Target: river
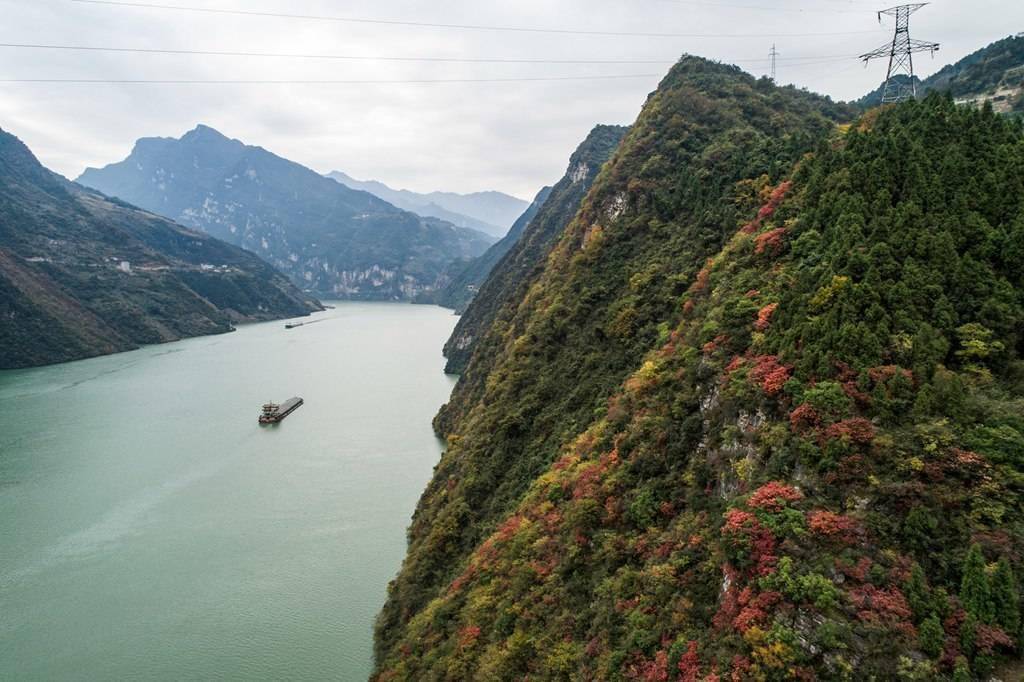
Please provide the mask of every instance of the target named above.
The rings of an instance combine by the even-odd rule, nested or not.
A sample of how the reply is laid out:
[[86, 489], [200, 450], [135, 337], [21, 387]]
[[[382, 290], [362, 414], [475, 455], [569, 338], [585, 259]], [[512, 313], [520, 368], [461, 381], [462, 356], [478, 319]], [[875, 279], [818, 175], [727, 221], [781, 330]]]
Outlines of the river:
[[[132, 352], [42, 368], [0, 372], [0, 679], [314, 679], [365, 680], [372, 665], [372, 624], [405, 552], [405, 528], [442, 449], [429, 423], [453, 387], [439, 350], [457, 320], [448, 310], [430, 306], [340, 302], [302, 327], [285, 331], [282, 322], [247, 325], [230, 334], [149, 347]], [[279, 425], [259, 428], [256, 418], [262, 402], [302, 396], [306, 403]]]

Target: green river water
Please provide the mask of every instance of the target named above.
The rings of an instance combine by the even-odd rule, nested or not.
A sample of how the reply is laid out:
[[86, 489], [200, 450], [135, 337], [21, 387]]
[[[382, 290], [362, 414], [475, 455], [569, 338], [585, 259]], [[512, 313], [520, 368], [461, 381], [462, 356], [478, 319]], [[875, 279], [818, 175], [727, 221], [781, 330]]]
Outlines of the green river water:
[[[319, 321], [287, 332], [281, 322], [245, 326], [232, 334], [188, 340], [112, 356], [23, 371], [0, 372], [0, 679], [34, 680], [219, 679], [366, 679], [371, 667], [372, 623], [403, 557], [409, 518], [442, 450], [429, 421], [450, 393], [454, 381], [444, 375], [440, 348], [457, 320], [449, 311], [435, 307], [394, 304], [335, 303], [337, 307], [307, 319]], [[278, 426], [259, 428], [256, 417], [262, 402], [302, 395], [306, 403]]]

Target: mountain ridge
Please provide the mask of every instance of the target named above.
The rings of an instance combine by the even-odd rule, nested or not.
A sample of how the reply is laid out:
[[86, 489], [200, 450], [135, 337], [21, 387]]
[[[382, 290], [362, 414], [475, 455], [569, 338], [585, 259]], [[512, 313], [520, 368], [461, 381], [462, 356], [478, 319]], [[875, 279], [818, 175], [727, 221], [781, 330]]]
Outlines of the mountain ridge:
[[99, 169], [88, 168], [79, 178], [82, 183], [260, 254], [305, 289], [336, 298], [410, 300], [420, 293], [432, 290], [445, 267], [456, 259], [477, 256], [492, 243], [491, 236], [404, 211], [368, 193], [349, 188], [264, 149], [233, 140], [202, 123], [180, 138], [142, 138], [126, 159]]
[[374, 180], [358, 180], [341, 171], [333, 171], [325, 175], [351, 188], [366, 191], [399, 207], [425, 217], [433, 217], [448, 221], [458, 226], [472, 228], [500, 238], [506, 234], [508, 225], [512, 224], [520, 214], [528, 208], [528, 203], [504, 193], [493, 190], [474, 192], [464, 194], [452, 192], [437, 191], [422, 193], [404, 189], [395, 189], [382, 182]]
[[291, 286], [285, 277], [250, 253], [137, 208], [71, 182], [44, 168], [20, 139], [0, 129], [0, 317], [6, 321], [0, 328], [2, 368], [35, 366], [134, 349], [144, 344], [165, 342], [193, 336], [231, 331], [235, 323], [306, 315], [323, 307]]

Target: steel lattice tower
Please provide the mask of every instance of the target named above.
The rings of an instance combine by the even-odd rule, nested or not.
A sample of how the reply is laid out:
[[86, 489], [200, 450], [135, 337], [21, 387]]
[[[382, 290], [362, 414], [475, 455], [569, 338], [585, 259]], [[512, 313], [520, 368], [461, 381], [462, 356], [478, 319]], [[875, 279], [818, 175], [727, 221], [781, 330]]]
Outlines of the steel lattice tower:
[[778, 55], [775, 44], [773, 44], [771, 49], [769, 53], [770, 61], [770, 77], [773, 82], [777, 81], [776, 80], [776, 59]]
[[[911, 39], [909, 32], [909, 16], [929, 3], [917, 3], [897, 6], [878, 12], [878, 19], [880, 23], [883, 15], [896, 17], [896, 27], [892, 43], [860, 56], [866, 65], [872, 59], [888, 56], [889, 60], [888, 70], [883, 90], [882, 103], [898, 102], [916, 97], [916, 84], [913, 71], [913, 53], [927, 51], [933, 54], [939, 49], [939, 44]], [[901, 75], [908, 80], [904, 83], [898, 82]]]

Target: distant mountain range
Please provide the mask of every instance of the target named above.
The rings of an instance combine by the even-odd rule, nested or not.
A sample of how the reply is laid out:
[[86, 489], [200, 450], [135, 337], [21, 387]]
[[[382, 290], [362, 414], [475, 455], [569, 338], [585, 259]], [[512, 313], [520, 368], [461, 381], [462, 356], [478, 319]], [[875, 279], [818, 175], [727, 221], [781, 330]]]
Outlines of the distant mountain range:
[[458, 261], [452, 264], [444, 277], [444, 283], [432, 296], [418, 302], [428, 302], [450, 308], [460, 314], [464, 312], [493, 269], [521, 238], [527, 227], [534, 218], [551, 193], [552, 187], [545, 187], [540, 191], [527, 209], [516, 221], [508, 231], [506, 235], [480, 256], [466, 261]]
[[43, 167], [21, 141], [0, 129], [0, 321], [0, 369], [42, 365], [132, 349], [142, 344], [158, 343], [193, 336], [231, 331], [234, 323], [297, 316], [321, 309], [319, 303], [300, 292], [288, 279], [253, 254], [67, 181]]
[[[996, 112], [1006, 114], [1024, 114], [1024, 34], [1018, 34], [997, 41], [940, 70], [924, 80], [915, 78], [919, 97], [931, 91], [949, 92], [958, 102], [979, 104], [990, 103]], [[885, 83], [856, 102], [859, 106], [868, 108], [880, 104]], [[902, 82], [908, 82], [905, 77]]]
[[383, 300], [407, 300], [434, 288], [438, 278], [452, 261], [480, 255], [495, 239], [489, 235], [433, 218], [425, 218], [394, 206], [366, 192], [351, 189], [294, 162], [230, 138], [202, 124], [180, 138], [140, 138], [126, 160], [98, 169], [88, 168], [79, 179], [81, 183], [250, 250], [276, 266], [300, 286], [323, 297]]
[[334, 171], [326, 175], [350, 188], [368, 192], [398, 207], [425, 217], [433, 217], [445, 220], [459, 226], [475, 229], [499, 238], [505, 235], [509, 226], [529, 207], [528, 202], [497, 191], [490, 191], [462, 194], [447, 192], [434, 192], [423, 194], [407, 190], [396, 190], [378, 181], [359, 181], [340, 171]]

